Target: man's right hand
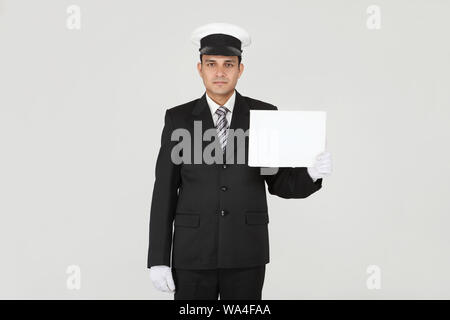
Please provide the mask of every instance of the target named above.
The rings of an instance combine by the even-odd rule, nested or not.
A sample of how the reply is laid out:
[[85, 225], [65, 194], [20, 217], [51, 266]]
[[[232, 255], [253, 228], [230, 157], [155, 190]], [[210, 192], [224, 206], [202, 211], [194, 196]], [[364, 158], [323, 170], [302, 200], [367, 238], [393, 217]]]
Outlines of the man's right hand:
[[166, 292], [174, 292], [175, 290], [175, 286], [172, 275], [171, 269], [169, 266], [163, 265], [159, 265], [155, 266], [150, 267], [150, 277], [154, 285], [158, 290]]

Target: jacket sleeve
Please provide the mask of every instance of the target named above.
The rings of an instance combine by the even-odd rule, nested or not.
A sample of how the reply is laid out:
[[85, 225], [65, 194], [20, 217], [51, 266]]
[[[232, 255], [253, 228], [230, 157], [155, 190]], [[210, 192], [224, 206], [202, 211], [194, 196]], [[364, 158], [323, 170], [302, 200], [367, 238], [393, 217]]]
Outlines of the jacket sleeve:
[[161, 143], [155, 169], [155, 179], [151, 204], [149, 228], [149, 241], [147, 267], [149, 268], [155, 265], [165, 265], [170, 266], [170, 259], [172, 243], [173, 223], [178, 197], [178, 189], [180, 185], [180, 169], [181, 165], [174, 164], [171, 159], [171, 153], [172, 149], [179, 141], [171, 141], [171, 135], [174, 128], [170, 113], [166, 109], [165, 118], [165, 122], [161, 137]]
[[317, 179], [314, 183], [313, 179], [309, 175], [306, 167], [283, 167], [278, 169], [278, 172], [274, 175], [266, 175], [265, 178], [268, 188], [269, 193], [286, 199], [295, 198], [305, 198], [317, 191], [322, 187], [322, 178]]
[[[317, 179], [314, 183], [314, 181], [309, 174], [306, 167], [280, 167], [275, 175], [266, 175], [265, 180], [268, 186], [268, 190], [270, 194], [276, 195], [282, 198], [290, 199], [291, 198], [305, 198], [317, 191], [322, 187], [322, 178]], [[276, 106], [273, 106], [273, 110], [278, 110]]]

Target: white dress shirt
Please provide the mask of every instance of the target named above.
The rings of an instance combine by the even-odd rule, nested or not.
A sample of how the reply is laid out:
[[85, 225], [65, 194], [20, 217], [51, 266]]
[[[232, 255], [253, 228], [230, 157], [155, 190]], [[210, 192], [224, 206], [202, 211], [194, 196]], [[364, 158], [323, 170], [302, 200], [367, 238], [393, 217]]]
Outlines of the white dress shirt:
[[[226, 117], [228, 124], [228, 128], [227, 126], [228, 129], [231, 123], [232, 115], [232, 114], [235, 102], [236, 91], [235, 89], [232, 95], [229, 99], [228, 99], [224, 105], [228, 110], [230, 110], [231, 111], [227, 112]], [[217, 122], [219, 118], [219, 115], [215, 113], [216, 111], [220, 106], [220, 105], [216, 103], [209, 97], [207, 93], [206, 94], [206, 98], [213, 118], [213, 122], [216, 127]]]

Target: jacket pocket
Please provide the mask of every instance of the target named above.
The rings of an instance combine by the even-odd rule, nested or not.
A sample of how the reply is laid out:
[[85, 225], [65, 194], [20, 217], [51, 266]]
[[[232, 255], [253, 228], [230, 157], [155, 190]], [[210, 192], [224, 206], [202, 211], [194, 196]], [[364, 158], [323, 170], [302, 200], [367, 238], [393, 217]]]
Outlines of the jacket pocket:
[[245, 215], [245, 218], [246, 224], [253, 225], [267, 224], [269, 223], [269, 219], [268, 212], [266, 211], [247, 211]]
[[175, 218], [174, 225], [177, 226], [188, 227], [192, 227], [194, 228], [199, 226], [199, 218], [200, 218], [199, 214], [188, 214], [176, 213]]

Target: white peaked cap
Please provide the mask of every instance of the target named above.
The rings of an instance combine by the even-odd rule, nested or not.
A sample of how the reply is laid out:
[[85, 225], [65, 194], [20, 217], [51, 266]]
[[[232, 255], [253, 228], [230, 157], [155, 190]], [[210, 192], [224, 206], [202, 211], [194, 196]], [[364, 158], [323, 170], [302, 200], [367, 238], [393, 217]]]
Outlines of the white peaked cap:
[[200, 39], [208, 35], [217, 33], [221, 34], [225, 34], [233, 36], [237, 38], [241, 41], [243, 48], [251, 44], [251, 38], [248, 32], [244, 29], [236, 25], [228, 23], [216, 22], [218, 23], [212, 23], [204, 25], [199, 27], [193, 31], [191, 36], [191, 40], [195, 45], [200, 46]]

